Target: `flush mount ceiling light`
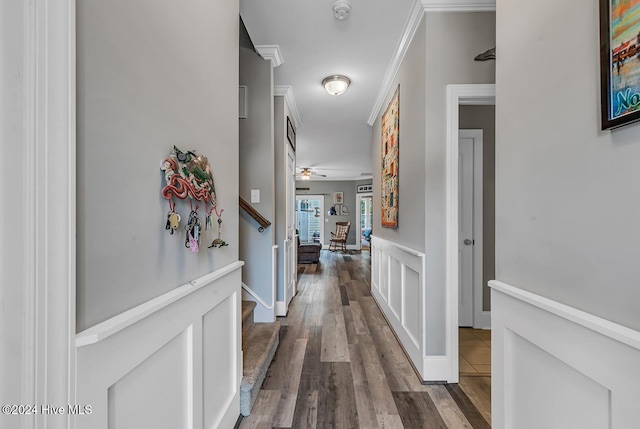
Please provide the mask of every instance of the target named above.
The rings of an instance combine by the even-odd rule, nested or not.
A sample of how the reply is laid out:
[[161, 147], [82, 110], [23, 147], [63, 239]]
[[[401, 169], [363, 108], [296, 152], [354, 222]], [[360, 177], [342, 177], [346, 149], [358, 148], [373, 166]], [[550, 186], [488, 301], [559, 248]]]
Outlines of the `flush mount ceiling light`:
[[333, 75], [327, 77], [323, 79], [322, 84], [328, 93], [335, 96], [343, 94], [347, 89], [351, 82], [349, 78], [345, 76], [341, 75]]

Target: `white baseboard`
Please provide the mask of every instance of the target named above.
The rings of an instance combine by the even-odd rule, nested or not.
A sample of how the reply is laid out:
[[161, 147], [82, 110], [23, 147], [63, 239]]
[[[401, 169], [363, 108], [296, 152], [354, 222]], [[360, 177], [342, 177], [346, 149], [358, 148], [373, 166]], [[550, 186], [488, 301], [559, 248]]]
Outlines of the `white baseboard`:
[[489, 330], [491, 329], [491, 312], [489, 311], [482, 311], [478, 316], [477, 320], [474, 320], [474, 329], [478, 329]]
[[277, 301], [276, 304], [276, 316], [286, 316], [287, 314], [287, 307], [285, 302], [283, 301]]
[[637, 364], [640, 360], [640, 333], [590, 314], [498, 281], [492, 281], [492, 415], [492, 427], [499, 429], [510, 428], [557, 428], [576, 427], [588, 429], [637, 427], [640, 416], [637, 400], [640, 395], [640, 375]]
[[448, 370], [449, 364], [446, 354], [441, 356], [423, 356], [423, 366], [425, 375], [423, 379], [434, 382], [441, 381], [447, 381], [449, 372]]

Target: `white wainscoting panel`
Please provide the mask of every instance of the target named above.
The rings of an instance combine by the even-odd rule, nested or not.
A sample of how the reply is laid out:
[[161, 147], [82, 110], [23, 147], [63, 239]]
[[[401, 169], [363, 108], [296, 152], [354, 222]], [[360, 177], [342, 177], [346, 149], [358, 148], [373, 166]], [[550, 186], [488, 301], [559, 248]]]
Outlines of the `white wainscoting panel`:
[[492, 293], [492, 427], [499, 429], [511, 428], [522, 429], [534, 428], [557, 429], [573, 428], [588, 429], [620, 429], [637, 427], [640, 417], [640, 408], [637, 404], [640, 396], [640, 333], [584, 312], [498, 281], [491, 281]]
[[447, 359], [442, 356], [426, 356], [426, 303], [425, 282], [426, 258], [424, 253], [397, 244], [374, 236], [371, 242], [372, 266], [372, 279], [371, 288], [372, 294], [394, 331], [412, 362], [424, 381], [443, 381], [447, 379]]
[[181, 287], [153, 300], [112, 318], [77, 335], [77, 405], [91, 405], [92, 414], [76, 416], [77, 429], [173, 429], [178, 428], [193, 429], [232, 428], [239, 416], [239, 387], [242, 374], [241, 339], [241, 262], [236, 262]]

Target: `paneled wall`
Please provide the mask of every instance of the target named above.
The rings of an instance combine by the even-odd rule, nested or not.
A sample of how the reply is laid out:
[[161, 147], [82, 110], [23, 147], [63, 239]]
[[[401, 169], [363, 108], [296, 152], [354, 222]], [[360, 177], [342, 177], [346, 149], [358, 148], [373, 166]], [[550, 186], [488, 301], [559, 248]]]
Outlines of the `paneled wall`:
[[424, 253], [399, 245], [390, 241], [373, 236], [371, 244], [372, 266], [371, 291], [377, 302], [418, 372], [424, 381], [442, 381], [447, 380], [447, 362], [445, 356], [428, 356], [426, 349], [426, 312], [427, 307], [425, 283], [426, 257]]
[[640, 333], [565, 305], [501, 282], [491, 282], [493, 307], [492, 316], [492, 426], [497, 429], [511, 428], [536, 429], [540, 428], [559, 429], [574, 427], [583, 429], [624, 428], [636, 427], [640, 417], [637, 401], [640, 394], [640, 374], [637, 364], [640, 360]]
[[77, 335], [77, 375], [78, 379], [77, 404], [91, 406], [90, 414], [77, 416], [77, 429], [153, 428], [157, 429], [232, 428], [239, 415], [239, 387], [242, 374], [240, 313], [241, 309], [241, 262], [236, 262], [82, 332]]

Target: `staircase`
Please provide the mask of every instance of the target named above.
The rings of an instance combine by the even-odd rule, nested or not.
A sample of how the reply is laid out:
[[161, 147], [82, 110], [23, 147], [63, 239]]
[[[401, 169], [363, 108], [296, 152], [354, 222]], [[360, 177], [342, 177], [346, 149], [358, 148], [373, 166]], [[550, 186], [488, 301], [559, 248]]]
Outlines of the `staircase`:
[[243, 361], [243, 375], [240, 387], [240, 412], [244, 417], [249, 415], [261, 386], [279, 343], [280, 322], [268, 323], [254, 323], [253, 311], [257, 303], [250, 301], [242, 301], [242, 339]]

